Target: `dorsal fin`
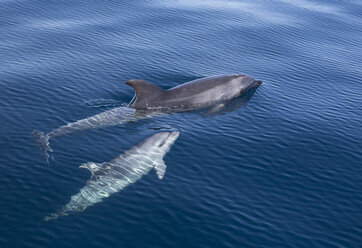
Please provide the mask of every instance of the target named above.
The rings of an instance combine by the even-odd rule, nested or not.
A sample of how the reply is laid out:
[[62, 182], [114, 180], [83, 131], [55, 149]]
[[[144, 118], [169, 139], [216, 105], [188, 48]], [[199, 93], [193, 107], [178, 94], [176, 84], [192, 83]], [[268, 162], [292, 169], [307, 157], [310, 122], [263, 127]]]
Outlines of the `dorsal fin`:
[[132, 79], [132, 80], [127, 81], [126, 84], [134, 88], [136, 95], [136, 99], [134, 103], [131, 106], [137, 109], [143, 109], [147, 108], [146, 104], [148, 104], [149, 100], [162, 93], [163, 91], [164, 90], [155, 85], [143, 80], [136, 79]]

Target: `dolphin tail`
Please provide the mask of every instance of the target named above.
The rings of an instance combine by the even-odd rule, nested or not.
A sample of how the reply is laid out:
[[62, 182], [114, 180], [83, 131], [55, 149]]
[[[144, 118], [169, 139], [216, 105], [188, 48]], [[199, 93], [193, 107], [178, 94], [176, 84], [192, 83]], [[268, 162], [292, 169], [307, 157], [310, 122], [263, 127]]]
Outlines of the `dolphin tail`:
[[48, 134], [44, 134], [44, 133], [38, 130], [34, 130], [32, 133], [32, 134], [35, 138], [38, 145], [41, 151], [42, 151], [45, 158], [48, 164], [49, 164], [49, 156], [48, 152], [53, 152], [53, 151], [50, 146], [49, 143], [50, 138]]
[[55, 213], [52, 213], [48, 216], [44, 217], [44, 219], [42, 220], [47, 221], [54, 220], [61, 216], [66, 216], [69, 214], [64, 211], [59, 211]]

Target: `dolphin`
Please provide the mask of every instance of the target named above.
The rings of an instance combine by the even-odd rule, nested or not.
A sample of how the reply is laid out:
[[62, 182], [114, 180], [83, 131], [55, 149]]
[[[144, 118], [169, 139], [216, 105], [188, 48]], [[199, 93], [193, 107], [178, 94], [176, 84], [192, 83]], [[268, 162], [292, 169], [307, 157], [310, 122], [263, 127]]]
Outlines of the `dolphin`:
[[127, 81], [126, 84], [132, 87], [135, 91], [136, 100], [129, 106], [137, 110], [163, 110], [175, 112], [183, 112], [206, 107], [219, 102], [230, 100], [241, 95], [245, 92], [252, 88], [256, 88], [263, 82], [259, 80], [255, 80], [248, 75], [236, 74], [234, 75], [227, 75], [207, 77], [191, 81], [169, 89], [168, 90], [164, 90], [155, 85], [143, 80], [135, 79]]
[[96, 203], [101, 202], [103, 198], [109, 197], [110, 195], [119, 191], [131, 184], [139, 180], [142, 176], [147, 174], [151, 169], [155, 169], [157, 175], [160, 180], [165, 176], [166, 168], [163, 158], [168, 151], [179, 136], [179, 132], [175, 131], [173, 132], [160, 132], [153, 135], [145, 140], [141, 143], [133, 147], [109, 162], [99, 163], [89, 162], [81, 165], [78, 167], [88, 169], [91, 173], [91, 178], [87, 181], [86, 186], [83, 187], [78, 194], [72, 196], [70, 202], [57, 211], [44, 218], [45, 221], [56, 219], [60, 216], [64, 216], [69, 214], [69, 212], [82, 212], [88, 207]]
[[100, 113], [90, 117], [66, 124], [47, 133], [44, 133], [36, 129], [32, 133], [45, 157], [46, 160], [49, 164], [49, 157], [48, 152], [52, 152], [50, 145], [50, 139], [89, 129], [95, 129], [122, 124], [172, 112], [184, 112], [193, 110], [206, 108], [215, 105], [215, 110], [219, 110], [228, 101], [241, 95], [250, 89], [256, 89], [262, 82], [246, 75], [238, 74], [233, 75], [227, 75], [202, 78], [185, 83], [167, 90], [164, 90], [155, 85], [143, 80], [133, 79], [125, 82], [135, 90], [135, 94], [128, 106], [119, 107]]

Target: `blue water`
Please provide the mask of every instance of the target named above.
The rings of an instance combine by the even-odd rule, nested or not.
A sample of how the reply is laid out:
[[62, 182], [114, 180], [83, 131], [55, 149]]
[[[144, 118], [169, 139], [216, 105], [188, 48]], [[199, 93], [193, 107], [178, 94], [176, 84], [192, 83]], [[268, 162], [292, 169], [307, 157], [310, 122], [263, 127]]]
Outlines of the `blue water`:
[[[341, 1], [284, 0], [256, 1], [61, 1], [20, 1], [0, 0], [0, 196], [0, 247], [327, 247], [362, 247], [362, 45], [362, 4], [359, 0]], [[60, 126], [128, 103], [133, 98], [133, 90], [123, 83], [129, 79], [141, 78], [166, 89], [197, 78], [214, 75], [244, 73], [264, 82], [246, 104], [237, 104], [234, 108], [213, 113], [180, 113], [156, 117], [101, 129], [84, 131], [52, 140], [53, 158], [48, 167], [30, 133], [35, 129], [47, 132]], [[153, 171], [134, 184], [82, 212], [46, 222], [42, 219], [68, 202], [90, 178], [89, 171], [77, 167], [83, 163], [108, 161], [160, 130], [180, 129], [181, 135], [164, 159], [168, 167], [164, 179], [159, 181]]]

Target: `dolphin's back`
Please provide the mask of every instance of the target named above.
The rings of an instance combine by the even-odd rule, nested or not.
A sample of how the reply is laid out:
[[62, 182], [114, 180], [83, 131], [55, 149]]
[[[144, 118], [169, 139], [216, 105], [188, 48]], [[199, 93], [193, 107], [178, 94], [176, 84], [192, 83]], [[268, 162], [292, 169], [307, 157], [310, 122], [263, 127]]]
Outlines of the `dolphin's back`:
[[228, 90], [230, 81], [242, 75], [231, 75], [229, 76], [217, 76], [198, 79], [188, 82], [165, 91], [165, 95], [162, 100], [164, 104], [170, 107], [177, 106], [190, 106], [198, 107], [198, 105], [215, 101], [226, 100], [222, 98]]
[[224, 84], [230, 81], [231, 80], [236, 78], [240, 76], [242, 76], [238, 74], [234, 74], [236, 75], [222, 75], [203, 78], [198, 79], [190, 81], [180, 85], [174, 87], [166, 91], [172, 91], [176, 93], [181, 93], [185, 91], [186, 88], [188, 92], [189, 91], [204, 91], [222, 84]]
[[203, 107], [208, 104], [219, 101], [228, 100], [239, 95], [240, 93], [240, 82], [244, 77], [254, 81], [252, 78], [246, 75], [238, 74], [233, 75], [228, 75], [209, 77], [194, 80], [172, 88], [167, 90], [164, 90], [145, 81], [141, 80], [132, 80], [125, 82], [134, 88], [136, 93], [136, 101], [130, 106], [136, 109], [171, 109], [174, 111], [185, 111], [192, 109]]

